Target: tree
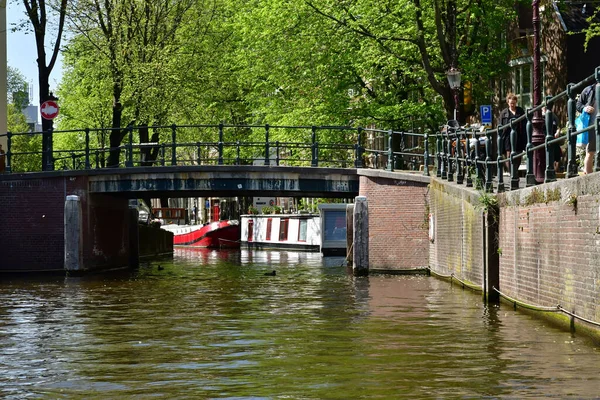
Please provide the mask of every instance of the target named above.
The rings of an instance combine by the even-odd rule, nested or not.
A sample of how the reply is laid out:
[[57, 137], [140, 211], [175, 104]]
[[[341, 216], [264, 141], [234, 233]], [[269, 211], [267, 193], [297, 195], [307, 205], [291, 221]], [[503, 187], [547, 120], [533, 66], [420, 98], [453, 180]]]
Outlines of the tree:
[[[55, 65], [59, 53], [66, 15], [67, 0], [59, 0], [58, 6], [54, 7], [46, 3], [46, 0], [22, 0], [25, 7], [28, 18], [32, 26], [34, 32], [37, 52], [38, 76], [40, 107], [45, 101], [54, 99], [50, 90], [49, 81], [50, 75]], [[53, 124], [52, 120], [42, 119], [43, 143], [42, 167], [44, 170], [52, 169], [53, 134], [52, 136]], [[49, 60], [48, 61], [46, 50], [46, 43], [48, 31], [49, 19], [53, 15], [58, 21]]]

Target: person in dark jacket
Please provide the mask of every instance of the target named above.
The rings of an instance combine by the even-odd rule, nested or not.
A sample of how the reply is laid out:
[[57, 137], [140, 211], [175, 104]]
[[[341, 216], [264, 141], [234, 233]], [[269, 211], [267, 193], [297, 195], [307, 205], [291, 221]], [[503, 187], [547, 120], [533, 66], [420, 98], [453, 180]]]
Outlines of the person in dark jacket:
[[[595, 101], [595, 90], [597, 83], [585, 88], [580, 95], [576, 104], [576, 108], [579, 113], [585, 112], [590, 115], [589, 124], [595, 124], [597, 112]], [[593, 172], [593, 161], [596, 150], [596, 133], [595, 128], [587, 132], [589, 141], [585, 149], [586, 151], [584, 161], [584, 173], [587, 174]]]
[[[508, 107], [503, 110], [500, 115], [500, 126], [508, 125], [512, 119], [518, 118], [525, 114], [523, 109], [517, 105], [517, 97], [513, 93], [509, 93], [506, 98], [506, 100]], [[517, 134], [517, 139], [515, 151], [519, 153], [525, 150], [527, 142], [526, 127], [526, 123], [525, 119], [513, 125]], [[510, 157], [511, 149], [510, 135], [511, 129], [510, 124], [500, 132], [500, 140], [498, 152], [508, 158]]]

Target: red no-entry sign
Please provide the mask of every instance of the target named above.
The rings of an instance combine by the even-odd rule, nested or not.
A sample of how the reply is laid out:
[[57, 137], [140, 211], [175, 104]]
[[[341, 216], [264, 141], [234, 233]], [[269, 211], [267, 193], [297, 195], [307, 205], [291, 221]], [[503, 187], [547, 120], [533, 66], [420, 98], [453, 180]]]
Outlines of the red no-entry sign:
[[58, 104], [54, 101], [50, 100], [43, 102], [40, 109], [42, 118], [49, 120], [53, 119], [57, 116], [59, 112], [59, 108]]

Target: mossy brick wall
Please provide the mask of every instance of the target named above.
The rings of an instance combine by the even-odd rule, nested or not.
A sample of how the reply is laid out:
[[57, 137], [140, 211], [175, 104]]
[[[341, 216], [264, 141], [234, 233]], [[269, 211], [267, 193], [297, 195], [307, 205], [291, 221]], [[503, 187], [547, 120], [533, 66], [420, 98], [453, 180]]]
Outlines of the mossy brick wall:
[[434, 239], [429, 248], [429, 265], [433, 272], [447, 276], [453, 274], [457, 278], [482, 287], [485, 251], [484, 236], [484, 210], [479, 200], [480, 194], [475, 190], [436, 179], [432, 177], [429, 194], [429, 208], [432, 215]]
[[405, 269], [426, 267], [428, 263], [428, 251], [429, 243], [426, 223], [428, 187], [429, 178], [414, 174], [367, 170], [359, 170], [360, 178], [360, 185], [359, 194], [367, 197], [369, 218], [369, 268]]
[[500, 211], [499, 231], [500, 263], [500, 290], [509, 296], [531, 304], [543, 306], [561, 306], [591, 320], [600, 321], [600, 239], [600, 173], [584, 176], [507, 193], [499, 195]]

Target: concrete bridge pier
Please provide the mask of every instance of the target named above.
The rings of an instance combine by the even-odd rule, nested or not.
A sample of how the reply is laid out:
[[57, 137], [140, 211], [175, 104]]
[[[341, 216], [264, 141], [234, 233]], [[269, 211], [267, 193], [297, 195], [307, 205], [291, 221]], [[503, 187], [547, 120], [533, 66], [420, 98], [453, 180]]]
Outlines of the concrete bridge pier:
[[367, 276], [369, 273], [369, 219], [367, 198], [364, 196], [357, 196], [355, 199], [353, 215], [353, 225], [354, 229], [353, 242], [353, 257], [353, 274], [356, 276]]

